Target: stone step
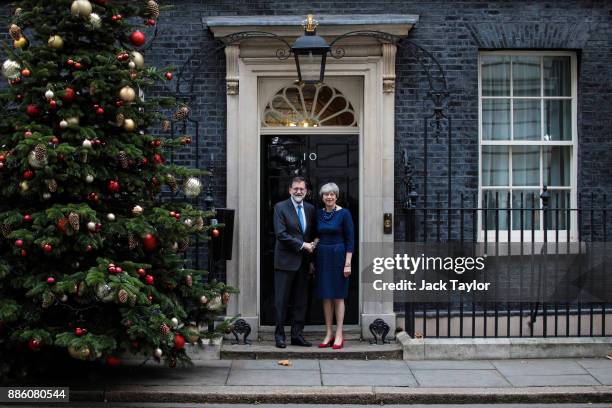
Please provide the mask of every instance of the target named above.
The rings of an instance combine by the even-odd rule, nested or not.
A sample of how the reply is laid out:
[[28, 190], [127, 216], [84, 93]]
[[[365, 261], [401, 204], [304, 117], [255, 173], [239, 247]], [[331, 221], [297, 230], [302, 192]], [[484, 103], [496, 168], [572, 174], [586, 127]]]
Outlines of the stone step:
[[389, 344], [370, 344], [369, 341], [353, 340], [347, 340], [343, 349], [337, 350], [330, 348], [318, 348], [317, 346], [321, 338], [320, 336], [317, 341], [313, 341], [313, 347], [308, 347], [292, 346], [288, 344], [286, 349], [282, 349], [276, 348], [273, 341], [264, 341], [254, 342], [250, 345], [238, 344], [232, 344], [232, 341], [225, 339], [221, 347], [220, 354], [221, 359], [342, 359], [365, 360], [402, 360], [402, 350], [400, 345], [393, 341]]

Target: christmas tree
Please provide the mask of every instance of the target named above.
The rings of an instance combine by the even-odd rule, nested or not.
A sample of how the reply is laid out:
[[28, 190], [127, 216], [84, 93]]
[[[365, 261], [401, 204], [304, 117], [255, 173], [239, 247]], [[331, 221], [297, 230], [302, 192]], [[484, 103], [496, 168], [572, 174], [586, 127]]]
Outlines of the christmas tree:
[[[188, 107], [175, 108], [173, 99], [143, 97], [145, 90], [162, 81], [172, 80], [172, 71], [146, 66], [143, 51], [146, 28], [157, 24], [161, 8], [154, 0], [32, 0], [16, 3], [9, 31], [12, 43], [4, 46], [6, 58], [1, 71], [10, 84], [0, 96], [3, 114], [0, 120], [0, 356], [0, 377], [18, 369], [24, 375], [31, 364], [42, 365], [47, 358], [91, 360], [116, 365], [125, 352], [163, 360], [172, 366], [189, 361], [184, 343], [217, 336], [228, 328], [228, 321], [209, 329], [234, 290], [220, 282], [207, 280], [205, 271], [186, 269], [185, 252], [196, 235], [203, 241], [219, 233], [208, 221], [215, 213], [197, 209], [194, 205], [159, 199], [162, 190], [193, 197], [201, 193], [200, 171], [174, 165], [165, 159], [169, 150], [181, 148], [190, 139], [155, 136], [150, 130], [160, 126], [167, 131], [172, 121], [185, 120]], [[163, 109], [171, 109], [175, 115], [164, 120]]]

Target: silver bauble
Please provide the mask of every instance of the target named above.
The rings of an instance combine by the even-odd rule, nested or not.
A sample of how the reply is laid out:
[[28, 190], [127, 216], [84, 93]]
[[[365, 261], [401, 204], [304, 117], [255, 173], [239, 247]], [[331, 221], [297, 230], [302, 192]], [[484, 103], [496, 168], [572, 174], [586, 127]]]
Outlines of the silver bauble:
[[191, 198], [196, 197], [201, 193], [202, 189], [202, 184], [200, 180], [194, 177], [190, 177], [185, 181], [184, 186], [184, 191], [186, 196]]
[[54, 96], [54, 92], [52, 90], [48, 89], [45, 93], [45, 98], [49, 100], [53, 98]]
[[17, 79], [20, 75], [21, 66], [18, 62], [11, 60], [5, 60], [2, 66], [2, 73], [4, 77], [10, 80]]

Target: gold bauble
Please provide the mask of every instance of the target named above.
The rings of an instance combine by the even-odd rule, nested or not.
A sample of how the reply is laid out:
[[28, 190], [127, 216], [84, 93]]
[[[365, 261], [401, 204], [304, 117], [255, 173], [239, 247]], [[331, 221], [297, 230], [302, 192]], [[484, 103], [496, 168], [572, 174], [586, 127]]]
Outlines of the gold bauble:
[[131, 61], [133, 61], [138, 68], [144, 68], [145, 63], [143, 54], [137, 51], [132, 51], [131, 54]]
[[28, 41], [25, 36], [23, 36], [19, 39], [14, 41], [13, 44], [15, 48], [24, 48], [28, 43]]
[[189, 343], [197, 343], [200, 337], [200, 332], [198, 328], [196, 326], [192, 325], [187, 325], [189, 326], [186, 326], [184, 331], [186, 339]]
[[134, 89], [129, 86], [125, 86], [120, 90], [119, 95], [119, 97], [125, 102], [133, 102], [136, 98], [136, 93]]
[[70, 118], [66, 118], [68, 125], [79, 125], [80, 120], [79, 117], [68, 117]]
[[134, 120], [129, 118], [124, 120], [123, 125], [124, 130], [129, 131], [127, 132], [132, 132], [136, 130], [136, 124]]
[[29, 183], [27, 181], [23, 181], [20, 183], [20, 187], [23, 192], [29, 190]]
[[68, 352], [70, 356], [76, 359], [80, 359], [83, 360], [87, 359], [90, 355], [91, 354], [91, 350], [87, 347], [82, 347], [76, 348], [78, 347], [69, 346], [68, 348]]
[[92, 11], [92, 7], [91, 3], [87, 0], [74, 0], [71, 6], [71, 14], [75, 17], [87, 18], [91, 15]]
[[63, 46], [64, 42], [61, 36], [57, 35], [53, 35], [52, 37], [51, 35], [48, 41], [48, 45], [52, 48], [57, 49], [61, 49]]

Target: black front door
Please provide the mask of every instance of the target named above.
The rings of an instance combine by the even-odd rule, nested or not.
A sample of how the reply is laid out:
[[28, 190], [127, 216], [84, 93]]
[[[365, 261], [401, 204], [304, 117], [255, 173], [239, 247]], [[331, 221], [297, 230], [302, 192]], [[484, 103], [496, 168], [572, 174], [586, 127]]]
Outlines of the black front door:
[[[355, 227], [355, 249], [357, 253], [358, 246], [359, 217], [358, 142], [358, 135], [304, 135], [276, 136], [268, 135], [262, 137], [262, 174], [261, 239], [262, 245], [260, 277], [261, 325], [274, 325], [274, 251], [275, 239], [272, 221], [273, 208], [276, 203], [289, 197], [288, 186], [292, 177], [299, 175], [306, 178], [309, 191], [307, 201], [319, 208], [323, 205], [318, 195], [319, 187], [328, 182], [335, 182], [340, 188], [339, 205], [350, 210]], [[358, 253], [353, 254], [353, 268], [349, 285], [349, 293], [346, 305], [345, 324], [358, 324], [358, 281]], [[309, 283], [309, 299], [306, 324], [315, 325], [324, 324], [321, 302], [315, 295], [315, 283], [313, 279]], [[291, 316], [290, 310], [287, 316]]]

